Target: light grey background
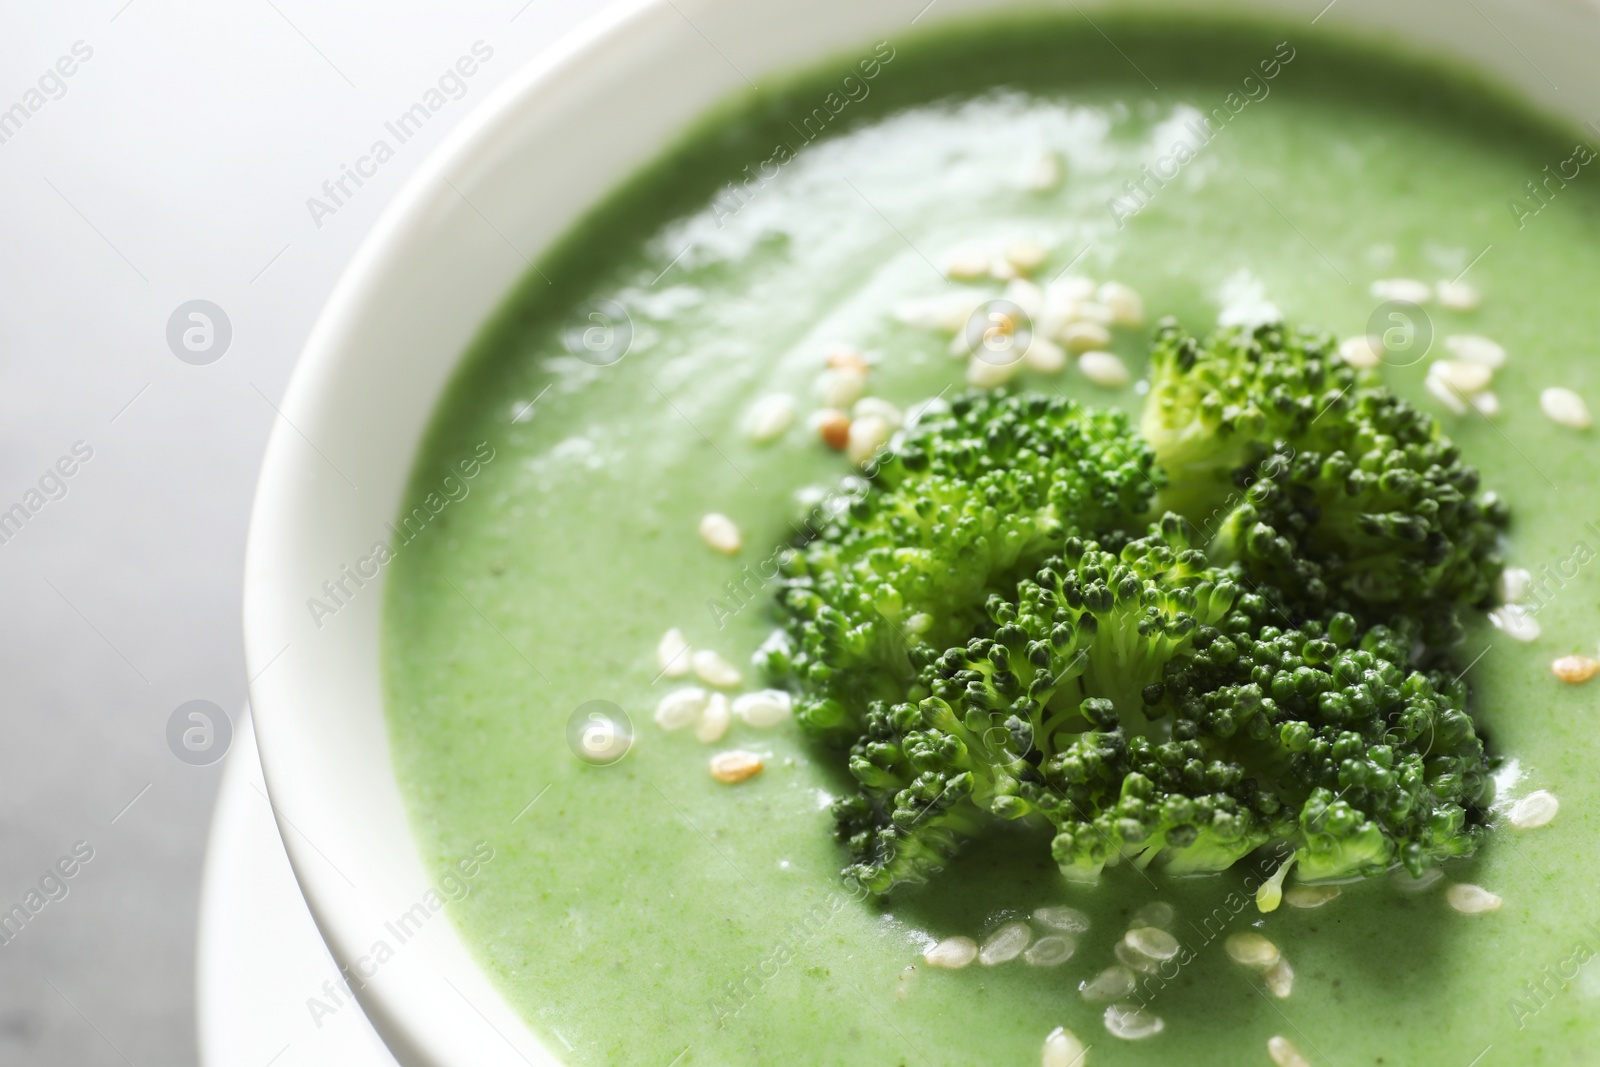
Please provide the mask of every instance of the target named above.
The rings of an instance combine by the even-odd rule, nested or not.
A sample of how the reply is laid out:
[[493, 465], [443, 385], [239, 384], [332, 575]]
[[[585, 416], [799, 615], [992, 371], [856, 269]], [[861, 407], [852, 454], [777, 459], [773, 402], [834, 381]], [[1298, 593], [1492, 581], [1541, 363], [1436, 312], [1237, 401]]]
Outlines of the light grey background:
[[[157, 1066], [194, 1063], [194, 929], [204, 842], [220, 766], [187, 766], [166, 747], [166, 722], [177, 705], [200, 697], [236, 713], [246, 696], [240, 636], [240, 569], [256, 468], [295, 357], [336, 277], [399, 185], [452, 126], [527, 59], [601, 5], [600, 0], [339, 0], [108, 0], [44, 4], [0, 0], [0, 114], [19, 102], [77, 41], [93, 55], [0, 146], [0, 513], [22, 500], [46, 470], [82, 440], [94, 455], [0, 552], [0, 913], [15, 905], [76, 842], [87, 841], [95, 855], [0, 953], [0, 1063]], [[495, 54], [423, 128], [319, 226], [307, 206], [451, 65], [481, 39]], [[222, 306], [232, 324], [232, 345], [220, 360], [200, 367], [178, 360], [166, 345], [167, 319], [179, 305], [197, 298]]]

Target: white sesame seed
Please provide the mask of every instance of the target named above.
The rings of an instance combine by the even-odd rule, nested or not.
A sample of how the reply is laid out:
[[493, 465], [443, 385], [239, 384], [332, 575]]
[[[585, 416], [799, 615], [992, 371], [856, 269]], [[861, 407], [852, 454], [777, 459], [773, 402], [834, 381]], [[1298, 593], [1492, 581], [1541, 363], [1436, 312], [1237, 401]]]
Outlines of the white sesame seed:
[[1503, 902], [1501, 897], [1482, 887], [1471, 883], [1456, 883], [1449, 886], [1446, 892], [1446, 899], [1450, 906], [1459, 913], [1471, 915], [1491, 912], [1499, 909]]
[[1497, 584], [1498, 599], [1504, 603], [1518, 603], [1523, 600], [1531, 583], [1532, 575], [1527, 569], [1519, 567], [1506, 567], [1502, 572]]
[[1028, 348], [1024, 355], [1024, 360], [1029, 368], [1044, 374], [1052, 375], [1060, 373], [1066, 367], [1069, 360], [1066, 352], [1059, 345], [1035, 333], [1031, 338]]
[[1086, 1048], [1080, 1039], [1071, 1031], [1063, 1027], [1058, 1027], [1045, 1037], [1041, 1057], [1041, 1067], [1084, 1067], [1086, 1056]]
[[864, 465], [875, 456], [891, 437], [894, 428], [882, 417], [876, 415], [854, 418], [850, 425], [845, 451], [848, 458], [857, 465]]
[[1024, 955], [1025, 962], [1035, 967], [1054, 967], [1066, 962], [1075, 953], [1076, 943], [1072, 938], [1057, 934], [1051, 934], [1040, 938], [1028, 947]]
[[1338, 347], [1338, 353], [1348, 365], [1356, 369], [1369, 369], [1380, 365], [1383, 349], [1381, 343], [1378, 339], [1365, 335], [1357, 335], [1345, 339]]
[[1296, 884], [1285, 891], [1284, 897], [1285, 903], [1294, 908], [1305, 909], [1320, 907], [1341, 895], [1340, 887], [1336, 885], [1316, 885]]
[[1261, 934], [1251, 931], [1233, 933], [1225, 941], [1225, 950], [1234, 961], [1248, 967], [1263, 970], [1275, 964], [1280, 958], [1279, 950], [1271, 941]]
[[1555, 676], [1562, 681], [1571, 684], [1577, 684], [1590, 680], [1600, 669], [1600, 660], [1581, 655], [1570, 655], [1557, 658], [1552, 662], [1551, 669]]
[[1523, 606], [1515, 604], [1505, 604], [1490, 610], [1488, 616], [1492, 624], [1513, 639], [1522, 642], [1532, 642], [1541, 635], [1541, 626], [1533, 615], [1529, 614]]
[[867, 373], [855, 367], [845, 366], [826, 370], [821, 377], [820, 395], [824, 407], [839, 410], [847, 410], [864, 395], [867, 383]]
[[1375, 280], [1369, 290], [1372, 296], [1381, 300], [1398, 300], [1420, 305], [1428, 303], [1434, 295], [1432, 287], [1418, 280], [1406, 278]]
[[988, 936], [981, 946], [978, 957], [980, 964], [991, 966], [1010, 961], [1022, 954], [1032, 940], [1032, 931], [1028, 924], [1023, 922], [1013, 922], [1002, 925]]
[[1046, 151], [1038, 153], [1024, 168], [1023, 183], [1025, 188], [1036, 193], [1047, 193], [1058, 187], [1063, 177], [1063, 166], [1060, 158], [1055, 152]]
[[922, 956], [929, 966], [945, 969], [961, 969], [972, 963], [978, 956], [978, 946], [972, 938], [961, 936], [955, 936], [943, 940], [926, 949]]
[[741, 683], [740, 671], [716, 652], [708, 649], [699, 649], [692, 653], [691, 661], [694, 672], [699, 679], [709, 685], [721, 688], [733, 688]]
[[1058, 906], [1045, 906], [1035, 909], [1032, 915], [1033, 920], [1041, 925], [1051, 929], [1080, 934], [1090, 930], [1090, 920], [1088, 914], [1069, 906]]
[[834, 409], [823, 409], [813, 414], [810, 421], [821, 439], [828, 447], [841, 451], [848, 445], [851, 421], [847, 413]]
[[794, 420], [797, 408], [794, 398], [786, 394], [771, 394], [760, 399], [750, 408], [745, 421], [746, 432], [750, 439], [757, 443], [766, 443], [779, 437], [788, 430]]
[[936, 296], [903, 302], [895, 307], [894, 316], [904, 324], [918, 328], [948, 332], [959, 331], [977, 308], [983, 304], [988, 297], [979, 290], [967, 289]]
[[697, 720], [708, 701], [708, 694], [704, 689], [697, 687], [685, 687], [669, 693], [661, 699], [654, 713], [654, 722], [665, 731], [675, 731], [691, 725]]
[[975, 355], [968, 360], [965, 380], [970, 387], [981, 389], [997, 388], [1007, 383], [1016, 375], [1023, 365], [1023, 360], [1019, 358], [1002, 363], [991, 362]]
[[1424, 384], [1428, 391], [1447, 408], [1457, 415], [1465, 415], [1469, 410], [1469, 406], [1465, 398], [1454, 390], [1442, 379], [1430, 373], [1424, 378]]
[[1009, 281], [1018, 277], [1020, 272], [1011, 262], [1002, 256], [996, 256], [989, 262], [989, 273], [992, 278], [1002, 281]]
[[1164, 1021], [1159, 1017], [1134, 1005], [1125, 1003], [1111, 1005], [1106, 1008], [1103, 1018], [1106, 1030], [1114, 1036], [1127, 1040], [1140, 1040], [1159, 1034], [1164, 1028]]
[[1502, 346], [1489, 338], [1477, 335], [1450, 335], [1445, 338], [1443, 343], [1447, 352], [1457, 359], [1480, 364], [1493, 369], [1499, 369], [1506, 361], [1506, 352]]
[[942, 259], [942, 269], [946, 277], [955, 280], [968, 280], [980, 278], [988, 274], [990, 267], [990, 255], [981, 249], [971, 248], [953, 250]]
[[691, 670], [690, 654], [691, 650], [685, 635], [679, 628], [672, 628], [665, 633], [658, 643], [656, 651], [658, 666], [663, 677], [676, 678], [686, 676]]
[[1029, 274], [1045, 262], [1049, 254], [1048, 249], [1036, 242], [1025, 240], [1010, 245], [1005, 252], [1005, 259], [1022, 274]]
[[877, 417], [894, 429], [900, 428], [904, 423], [904, 415], [896, 405], [882, 398], [867, 396], [857, 401], [851, 412], [852, 418]]
[[764, 766], [763, 760], [756, 754], [740, 750], [730, 750], [713, 755], [709, 766], [712, 777], [720, 782], [731, 784], [742, 782], [761, 772]]
[[698, 532], [703, 541], [714, 550], [729, 555], [737, 553], [741, 549], [742, 541], [739, 529], [729, 517], [720, 513], [712, 512], [703, 516], [698, 525]]
[[1092, 299], [1097, 289], [1096, 283], [1088, 277], [1077, 275], [1072, 275], [1054, 279], [1046, 289], [1048, 302], [1062, 305], [1073, 304]]
[[1558, 424], [1572, 429], [1588, 429], [1592, 424], [1592, 419], [1586, 404], [1580, 396], [1570, 389], [1562, 387], [1551, 387], [1543, 390], [1540, 395], [1541, 408], [1547, 417]]
[[1436, 360], [1429, 366], [1428, 375], [1437, 378], [1454, 391], [1464, 397], [1483, 391], [1491, 384], [1493, 373], [1492, 369], [1484, 364], [1461, 360]]
[[734, 700], [731, 710], [747, 725], [757, 728], [768, 728], [776, 726], [787, 720], [792, 713], [793, 701], [792, 696], [784, 690], [767, 689], [742, 695]]
[[1298, 1050], [1294, 1045], [1281, 1035], [1274, 1035], [1268, 1039], [1267, 1046], [1268, 1053], [1276, 1067], [1310, 1067], [1310, 1063]]
[[1131, 993], [1135, 987], [1135, 979], [1133, 974], [1126, 966], [1114, 965], [1103, 970], [1092, 979], [1079, 983], [1079, 991], [1084, 999], [1091, 1002], [1100, 1002], [1113, 1000]]
[[1553, 794], [1545, 790], [1538, 790], [1520, 799], [1512, 808], [1509, 817], [1510, 824], [1519, 831], [1537, 828], [1547, 825], [1554, 819], [1559, 810], [1559, 802]]
[[1091, 301], [1079, 301], [1074, 308], [1073, 316], [1076, 321], [1089, 322], [1108, 327], [1115, 321], [1115, 317], [1111, 309], [1100, 303]]
[[1286, 999], [1291, 995], [1294, 981], [1294, 972], [1288, 961], [1280, 956], [1278, 960], [1263, 971], [1262, 977], [1269, 991], [1278, 999]]
[[1111, 343], [1111, 333], [1103, 326], [1092, 322], [1077, 321], [1066, 324], [1057, 335], [1064, 346], [1069, 350], [1075, 352], [1083, 352], [1096, 349], [1103, 349]]
[[1035, 282], [1024, 279], [1016, 279], [1007, 284], [1002, 298], [1016, 304], [1029, 319], [1039, 317], [1044, 306], [1044, 292]]
[[1151, 926], [1165, 928], [1171, 924], [1177, 913], [1172, 905], [1164, 901], [1154, 901], [1142, 907], [1135, 912], [1130, 927]]
[[695, 727], [695, 736], [701, 742], [711, 744], [720, 741], [726, 733], [731, 719], [729, 701], [723, 693], [711, 693]]
[[1421, 876], [1415, 878], [1403, 867], [1396, 867], [1391, 875], [1392, 885], [1401, 892], [1408, 894], [1419, 894], [1429, 889], [1443, 877], [1443, 871], [1437, 867], [1431, 867], [1424, 870]]
[[1114, 947], [1114, 953], [1118, 961], [1129, 969], [1148, 975], [1154, 975], [1159, 973], [1159, 962], [1139, 952], [1133, 948], [1125, 941], [1119, 941]]
[[1440, 304], [1449, 310], [1468, 311], [1476, 309], [1481, 302], [1481, 295], [1475, 287], [1467, 283], [1456, 281], [1441, 281], [1435, 285], [1435, 292]]
[[1124, 935], [1124, 942], [1130, 949], [1148, 958], [1159, 962], [1171, 959], [1177, 955], [1180, 949], [1180, 944], [1174, 936], [1165, 930], [1154, 926], [1144, 926], [1131, 929]]
[[1078, 361], [1078, 368], [1090, 382], [1104, 387], [1115, 388], [1125, 386], [1129, 381], [1131, 376], [1129, 370], [1119, 357], [1112, 353], [1101, 351], [1090, 351], [1082, 354]]
[[1112, 322], [1117, 325], [1135, 327], [1142, 325], [1145, 318], [1145, 311], [1142, 299], [1136, 291], [1127, 285], [1117, 282], [1107, 282], [1100, 286], [1096, 295], [1098, 302], [1108, 308], [1112, 314]]
[[844, 368], [856, 370], [864, 374], [870, 370], [870, 365], [865, 357], [856, 349], [841, 345], [836, 345], [829, 348], [825, 355], [826, 366], [833, 369]]
[[1495, 392], [1488, 390], [1469, 396], [1469, 403], [1482, 415], [1487, 418], [1497, 418], [1503, 409], [1499, 397]]

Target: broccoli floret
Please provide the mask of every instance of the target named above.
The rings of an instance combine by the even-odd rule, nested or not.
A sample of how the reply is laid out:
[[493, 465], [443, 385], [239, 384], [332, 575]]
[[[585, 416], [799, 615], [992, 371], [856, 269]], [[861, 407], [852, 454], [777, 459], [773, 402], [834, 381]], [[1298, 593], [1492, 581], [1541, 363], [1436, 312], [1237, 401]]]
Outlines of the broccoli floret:
[[799, 722], [810, 735], [844, 748], [857, 790], [834, 803], [838, 831], [853, 857], [847, 873], [876, 893], [928, 879], [947, 865], [964, 840], [1011, 819], [1053, 828], [1052, 854], [1066, 877], [1087, 882], [1121, 861], [1179, 874], [1222, 870], [1267, 843], [1292, 849], [1261, 905], [1271, 907], [1292, 867], [1304, 881], [1366, 876], [1400, 864], [1414, 872], [1477, 848], [1491, 791], [1490, 760], [1466, 707], [1467, 685], [1449, 670], [1460, 609], [1484, 604], [1501, 567], [1498, 547], [1507, 511], [1429, 417], [1341, 361], [1330, 336], [1275, 327], [1221, 331], [1203, 343], [1164, 321], [1151, 360], [1151, 388], [1139, 434], [1122, 417], [1039, 396], [967, 395], [896, 442], [853, 505], [795, 551], [780, 593], [788, 640], [768, 660], [799, 694]]
[[942, 650], [970, 632], [990, 591], [1035, 568], [1068, 534], [1086, 530], [1109, 531], [1146, 512], [1157, 485], [1152, 455], [1120, 413], [1089, 410], [1063, 398], [970, 394], [955, 399], [948, 414], [925, 418], [880, 462], [847, 511], [798, 547], [786, 566], [780, 593], [791, 639], [788, 669], [803, 691], [796, 714], [813, 734], [844, 741], [861, 733], [865, 709], [873, 700], [900, 700], [917, 671], [911, 656], [920, 649]]

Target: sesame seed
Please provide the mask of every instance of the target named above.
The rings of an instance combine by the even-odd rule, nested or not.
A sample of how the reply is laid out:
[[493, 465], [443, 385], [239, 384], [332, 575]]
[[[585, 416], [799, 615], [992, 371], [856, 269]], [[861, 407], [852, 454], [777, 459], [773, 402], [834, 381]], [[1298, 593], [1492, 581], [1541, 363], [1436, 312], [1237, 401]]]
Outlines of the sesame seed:
[[1111, 309], [1100, 303], [1091, 301], [1081, 301], [1075, 305], [1073, 315], [1076, 321], [1088, 322], [1108, 327], [1115, 321], [1115, 317]]
[[1405, 278], [1374, 280], [1369, 289], [1371, 295], [1377, 299], [1402, 301], [1420, 305], [1430, 302], [1434, 294], [1433, 288], [1426, 283], [1413, 279]]
[[1600, 660], [1581, 655], [1570, 655], [1557, 658], [1551, 664], [1552, 671], [1559, 680], [1570, 684], [1577, 684], [1588, 681], [1600, 670]]
[[1486, 418], [1497, 418], [1503, 409], [1498, 395], [1492, 391], [1485, 391], [1469, 396], [1469, 404]]
[[1060, 346], [1036, 333], [1030, 340], [1029, 346], [1024, 355], [1024, 361], [1029, 368], [1044, 374], [1052, 375], [1060, 373], [1068, 365], [1068, 355]]
[[1047, 288], [1047, 300], [1062, 306], [1075, 304], [1092, 299], [1097, 289], [1096, 283], [1088, 277], [1073, 275], [1055, 279]]
[[900, 428], [905, 422], [904, 416], [900, 409], [889, 401], [876, 397], [867, 396], [856, 402], [851, 412], [853, 418], [878, 417], [895, 429]]
[[1294, 972], [1288, 961], [1280, 956], [1278, 960], [1263, 971], [1262, 977], [1269, 991], [1278, 999], [1286, 999], [1291, 995], [1294, 981]]
[[849, 425], [845, 450], [847, 457], [858, 466], [863, 465], [873, 458], [888, 441], [893, 432], [893, 427], [882, 417], [874, 415], [855, 418]]
[[991, 966], [1010, 961], [1021, 955], [1031, 942], [1033, 934], [1028, 924], [1023, 922], [1011, 922], [1001, 926], [986, 938], [979, 951], [978, 961], [985, 966]]
[[1133, 974], [1126, 966], [1114, 965], [1103, 970], [1092, 979], [1079, 983], [1079, 992], [1086, 1001], [1094, 1002], [1114, 1000], [1132, 992], [1135, 987], [1135, 979]]
[[1285, 903], [1294, 908], [1307, 909], [1319, 907], [1341, 895], [1340, 887], [1336, 885], [1314, 885], [1296, 884], [1285, 891], [1284, 897]]
[[1073, 933], [1084, 933], [1090, 929], [1090, 920], [1087, 914], [1073, 907], [1061, 905], [1040, 907], [1034, 910], [1032, 917], [1035, 922], [1052, 929]]
[[741, 681], [741, 674], [734, 666], [713, 650], [701, 649], [693, 652], [691, 659], [694, 672], [699, 679], [707, 684], [720, 688], [730, 688], [739, 685]]
[[1129, 382], [1131, 375], [1122, 360], [1114, 354], [1102, 351], [1089, 351], [1082, 354], [1078, 361], [1078, 368], [1090, 382], [1104, 387], [1115, 388], [1124, 386]]
[[1060, 158], [1055, 152], [1043, 151], [1030, 160], [1024, 169], [1023, 182], [1025, 188], [1036, 193], [1047, 193], [1057, 188], [1062, 181], [1064, 169]]
[[972, 938], [961, 936], [955, 936], [940, 941], [924, 951], [923, 958], [929, 966], [944, 969], [961, 969], [972, 963], [978, 956], [978, 946]]
[[989, 264], [989, 273], [992, 278], [1003, 281], [1009, 281], [1019, 277], [1019, 271], [1010, 261], [1001, 256], [992, 259]]
[[1171, 924], [1176, 914], [1174, 907], [1169, 903], [1162, 901], [1154, 901], [1140, 908], [1134, 914], [1131, 926], [1151, 926], [1165, 928]]
[[1148, 958], [1159, 962], [1168, 960], [1176, 956], [1180, 949], [1180, 944], [1172, 934], [1158, 927], [1152, 926], [1132, 928], [1125, 934], [1123, 942], [1132, 950]]
[[974, 355], [968, 361], [966, 373], [966, 381], [969, 386], [980, 389], [990, 389], [1002, 386], [1011, 380], [1023, 366], [1022, 358], [1013, 358], [1006, 362], [996, 362]]
[[990, 256], [980, 249], [969, 248], [957, 250], [947, 254], [942, 261], [942, 268], [946, 277], [955, 280], [970, 280], [980, 278], [988, 274], [990, 267]]
[[928, 298], [907, 301], [897, 305], [894, 311], [894, 317], [904, 324], [923, 329], [950, 332], [960, 331], [974, 311], [985, 302], [987, 296], [978, 290], [968, 289]]
[[723, 514], [714, 512], [704, 515], [698, 524], [698, 532], [703, 541], [714, 550], [729, 555], [737, 553], [741, 549], [742, 541], [739, 529], [729, 517]]
[[732, 710], [746, 724], [756, 728], [768, 728], [776, 726], [787, 720], [792, 713], [793, 699], [787, 691], [774, 689], [766, 689], [740, 696], [733, 701]]
[[1298, 1050], [1294, 1045], [1281, 1035], [1274, 1035], [1268, 1039], [1267, 1045], [1268, 1053], [1276, 1067], [1310, 1067], [1310, 1063]]
[[1111, 1005], [1106, 1008], [1103, 1018], [1106, 1029], [1114, 1036], [1128, 1040], [1140, 1040], [1159, 1034], [1164, 1028], [1164, 1021], [1159, 1017], [1134, 1005], [1125, 1003]]
[[691, 671], [690, 653], [691, 649], [683, 632], [677, 628], [672, 628], [665, 633], [658, 643], [656, 651], [658, 666], [663, 677], [676, 678], [685, 676]]
[[1505, 604], [1490, 610], [1488, 616], [1492, 624], [1513, 639], [1525, 643], [1534, 641], [1539, 637], [1542, 631], [1539, 623], [1523, 606], [1515, 604]]
[[1482, 887], [1471, 883], [1456, 883], [1449, 886], [1446, 892], [1446, 899], [1450, 906], [1459, 913], [1471, 915], [1491, 912], [1499, 909], [1503, 902], [1501, 897]]
[[864, 375], [869, 371], [869, 365], [866, 359], [858, 350], [845, 346], [833, 346], [827, 351], [825, 358], [826, 366], [831, 369], [848, 369], [858, 371]]
[[812, 423], [824, 443], [835, 450], [842, 451], [848, 443], [851, 420], [844, 412], [833, 409], [824, 409], [812, 415]]
[[1531, 583], [1532, 575], [1527, 569], [1518, 567], [1507, 567], [1502, 572], [1497, 584], [1498, 597], [1502, 603], [1518, 603], [1523, 600]]
[[1232, 934], [1225, 941], [1225, 950], [1234, 961], [1248, 967], [1263, 970], [1279, 961], [1280, 955], [1278, 948], [1267, 937], [1252, 931], [1244, 931]]
[[1071, 1031], [1063, 1027], [1058, 1027], [1045, 1038], [1041, 1056], [1041, 1067], [1083, 1067], [1086, 1056], [1086, 1048], [1080, 1039]]
[[1586, 404], [1580, 396], [1570, 389], [1562, 387], [1551, 387], [1543, 390], [1540, 395], [1541, 408], [1547, 417], [1558, 424], [1572, 429], [1588, 429], [1592, 424], [1592, 419]]
[[1441, 281], [1435, 285], [1435, 292], [1440, 304], [1449, 310], [1468, 311], [1476, 309], [1481, 302], [1481, 295], [1475, 287], [1467, 283], [1456, 281]]
[[1449, 386], [1444, 380], [1430, 372], [1424, 379], [1424, 384], [1428, 391], [1446, 407], [1455, 414], [1464, 415], [1469, 411], [1469, 406], [1464, 397]]
[[1107, 282], [1100, 286], [1096, 294], [1097, 301], [1109, 309], [1112, 315], [1112, 322], [1117, 325], [1135, 327], [1142, 325], [1145, 318], [1144, 304], [1139, 294], [1129, 286], [1116, 282]]
[[1436, 866], [1424, 870], [1421, 876], [1414, 877], [1403, 866], [1396, 867], [1391, 877], [1393, 886], [1401, 892], [1409, 894], [1419, 894], [1429, 889], [1443, 877], [1443, 871]]
[[824, 372], [821, 378], [820, 394], [824, 407], [841, 410], [846, 410], [864, 395], [867, 383], [867, 375], [863, 370], [853, 367], [836, 367]]
[[1118, 961], [1129, 969], [1148, 975], [1155, 975], [1159, 973], [1159, 962], [1137, 951], [1124, 941], [1119, 941], [1114, 947], [1114, 953]]
[[786, 394], [772, 394], [759, 399], [751, 408], [746, 417], [746, 432], [750, 439], [757, 443], [766, 443], [783, 435], [793, 423], [797, 409], [794, 398]]
[[1491, 384], [1493, 372], [1489, 366], [1479, 363], [1462, 360], [1436, 360], [1430, 365], [1428, 374], [1437, 378], [1457, 393], [1466, 396], [1481, 392]]
[[1038, 967], [1054, 967], [1066, 962], [1075, 953], [1076, 943], [1072, 938], [1057, 934], [1051, 934], [1040, 938], [1027, 948], [1023, 958], [1027, 964]]
[[1070, 351], [1079, 352], [1106, 348], [1111, 342], [1111, 334], [1104, 326], [1091, 322], [1077, 321], [1066, 324], [1060, 331], [1058, 335], [1063, 345]]
[[685, 687], [665, 695], [658, 704], [653, 717], [658, 727], [670, 732], [689, 726], [697, 720], [708, 701], [708, 694], [704, 689], [697, 687]]
[[1545, 790], [1538, 790], [1519, 800], [1513, 807], [1509, 816], [1510, 825], [1519, 830], [1525, 830], [1537, 828], [1547, 825], [1554, 819], [1559, 810], [1559, 802], [1553, 794]]
[[1358, 335], [1346, 339], [1338, 346], [1338, 353], [1348, 365], [1356, 369], [1370, 369], [1380, 364], [1383, 349], [1380, 341], [1370, 336]]
[[764, 766], [762, 759], [755, 754], [741, 750], [729, 750], [713, 756], [710, 762], [710, 772], [713, 778], [720, 782], [731, 784], [742, 782], [761, 772]]
[[1005, 260], [1023, 274], [1029, 274], [1045, 262], [1049, 254], [1047, 249], [1036, 242], [1024, 240], [1010, 245], [1005, 252]]
[[710, 695], [695, 727], [695, 735], [698, 740], [707, 744], [712, 744], [721, 740], [726, 733], [731, 719], [729, 701], [723, 693], [714, 693]]
[[1480, 364], [1496, 370], [1505, 363], [1506, 355], [1505, 349], [1495, 341], [1479, 335], [1449, 335], [1444, 340], [1444, 346], [1447, 352], [1457, 359]]

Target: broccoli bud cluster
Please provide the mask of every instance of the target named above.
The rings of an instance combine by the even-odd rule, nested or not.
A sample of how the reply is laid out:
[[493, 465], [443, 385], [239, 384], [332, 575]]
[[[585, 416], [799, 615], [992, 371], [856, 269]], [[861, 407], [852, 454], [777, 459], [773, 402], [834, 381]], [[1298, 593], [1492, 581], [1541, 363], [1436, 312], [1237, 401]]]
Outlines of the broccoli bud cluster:
[[1178, 874], [1222, 870], [1267, 843], [1291, 844], [1302, 880], [1371, 875], [1401, 863], [1414, 873], [1477, 847], [1491, 790], [1490, 763], [1467, 707], [1467, 685], [1448, 670], [1462, 610], [1483, 605], [1498, 575], [1506, 511], [1430, 418], [1343, 363], [1328, 336], [1276, 328], [1222, 331], [1203, 343], [1164, 321], [1156, 338], [1148, 402], [1138, 432], [1122, 416], [1043, 396], [967, 395], [911, 431], [872, 473], [868, 490], [815, 539], [797, 546], [779, 597], [789, 639], [769, 666], [798, 693], [802, 729], [842, 749], [858, 789], [835, 803], [836, 823], [853, 859], [846, 873], [879, 894], [940, 872], [965, 840], [1009, 819], [1053, 826], [1052, 854], [1065, 876], [1091, 882], [1105, 866], [1125, 861]]

